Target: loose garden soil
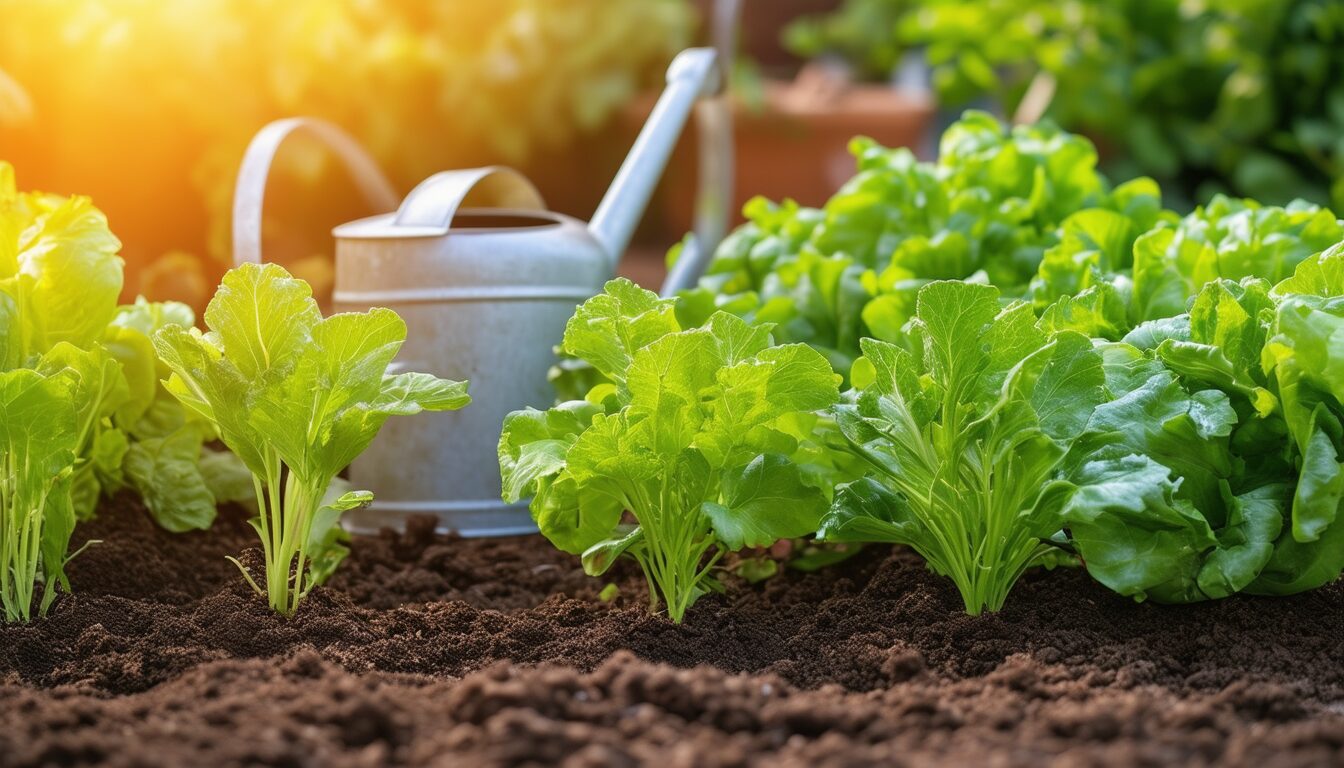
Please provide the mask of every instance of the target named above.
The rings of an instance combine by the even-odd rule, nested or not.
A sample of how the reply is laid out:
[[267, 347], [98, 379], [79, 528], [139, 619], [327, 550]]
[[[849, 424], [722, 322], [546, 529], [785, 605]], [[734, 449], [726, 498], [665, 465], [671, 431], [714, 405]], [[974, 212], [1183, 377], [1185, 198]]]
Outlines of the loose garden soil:
[[155, 529], [136, 500], [122, 496], [76, 533], [76, 540], [102, 539], [70, 565], [75, 595], [60, 597], [47, 619], [0, 629], [0, 765], [251, 765], [310, 766], [567, 764], [576, 766], [893, 765], [1323, 765], [1344, 761], [1344, 590], [1339, 586], [1288, 599], [1239, 598], [1187, 608], [1137, 604], [1109, 593], [1076, 569], [1029, 574], [1000, 614], [967, 618], [954, 590], [904, 550], [876, 546], [827, 571], [786, 573], [759, 586], [730, 580], [726, 595], [702, 599], [681, 627], [646, 612], [637, 568], [615, 573], [621, 596], [607, 604], [596, 597], [605, 583], [584, 577], [577, 562], [537, 537], [475, 541], [433, 534], [432, 525], [356, 539], [345, 567], [290, 620], [271, 615], [224, 557], [255, 546], [240, 510], [226, 510], [209, 534], [171, 535]]

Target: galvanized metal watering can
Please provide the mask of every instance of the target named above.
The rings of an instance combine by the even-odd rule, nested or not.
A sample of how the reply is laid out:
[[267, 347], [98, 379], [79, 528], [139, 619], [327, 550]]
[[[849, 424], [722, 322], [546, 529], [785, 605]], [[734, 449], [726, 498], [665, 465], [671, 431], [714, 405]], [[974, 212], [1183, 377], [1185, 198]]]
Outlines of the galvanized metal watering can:
[[[373, 209], [395, 211], [335, 227], [335, 307], [344, 312], [383, 306], [396, 310], [408, 323], [409, 337], [394, 365], [456, 379], [469, 379], [473, 403], [463, 410], [389, 421], [371, 447], [351, 467], [351, 482], [376, 494], [374, 506], [349, 514], [346, 526], [358, 531], [400, 525], [409, 514], [437, 515], [441, 528], [479, 537], [536, 531], [526, 508], [501, 502], [496, 446], [505, 414], [526, 406], [545, 407], [555, 399], [546, 374], [555, 361], [553, 350], [577, 304], [597, 293], [614, 272], [696, 102], [721, 90], [717, 55], [711, 48], [681, 52], [668, 69], [666, 88], [590, 223], [548, 211], [536, 189], [519, 173], [500, 166], [443, 172], [424, 180], [398, 206], [391, 186], [359, 145], [331, 124], [302, 118], [275, 122], [261, 131], [250, 145], [239, 174], [234, 211], [234, 261], [260, 261], [262, 204], [270, 164], [283, 141], [296, 131], [312, 134], [343, 160]], [[726, 216], [707, 216], [695, 251], [675, 268], [664, 291], [680, 288], [694, 280], [726, 225]], [[710, 146], [730, 147], [725, 106], [701, 116], [702, 127], [720, 136]], [[703, 150], [701, 167], [721, 172], [732, 163]]]

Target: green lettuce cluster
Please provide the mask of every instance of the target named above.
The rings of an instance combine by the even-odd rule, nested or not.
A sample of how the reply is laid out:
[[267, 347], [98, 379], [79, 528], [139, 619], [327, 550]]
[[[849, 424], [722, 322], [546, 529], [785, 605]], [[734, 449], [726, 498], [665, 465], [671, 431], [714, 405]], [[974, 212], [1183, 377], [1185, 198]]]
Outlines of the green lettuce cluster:
[[560, 549], [580, 555], [589, 575], [602, 575], [620, 555], [638, 561], [649, 585], [651, 606], [662, 602], [671, 618], [679, 622], [692, 602], [719, 586], [711, 571], [724, 553], [813, 533], [827, 507], [827, 496], [811, 482], [802, 458], [819, 411], [836, 401], [838, 378], [824, 358], [805, 344], [773, 344], [770, 326], [749, 323], [724, 311], [713, 314], [701, 327], [682, 327], [673, 303], [620, 278], [608, 283], [604, 293], [581, 305], [565, 330], [562, 351], [592, 365], [607, 381], [595, 387], [584, 400], [564, 402], [545, 412], [529, 408], [508, 415], [498, 445], [504, 498], [512, 502], [531, 495], [531, 511], [542, 533]]
[[1172, 215], [1162, 210], [1158, 186], [1143, 178], [1112, 189], [1096, 168], [1097, 154], [1090, 141], [1048, 125], [1005, 128], [989, 114], [969, 112], [943, 134], [937, 163], [919, 162], [908, 149], [887, 149], [863, 138], [852, 143], [859, 171], [819, 210], [755, 199], [745, 209], [749, 222], [732, 233], [719, 248], [698, 289], [683, 294], [677, 311], [687, 324], [698, 324], [719, 308], [776, 327], [775, 336], [783, 341], [808, 343], [824, 353], [840, 372], [847, 374], [864, 337], [898, 341], [902, 326], [913, 316], [918, 288], [934, 280], [962, 279], [999, 285], [1008, 296], [1024, 295], [1049, 250], [1060, 244], [1062, 223], [1080, 210], [1105, 210], [1122, 217], [1133, 237]]
[[119, 241], [109, 232], [105, 216], [86, 198], [18, 192], [12, 167], [0, 162], [0, 391], [0, 596], [7, 621], [30, 619], [37, 581], [45, 585], [38, 611], [44, 614], [60, 588], [69, 588], [64, 574], [66, 551], [77, 519], [91, 518], [101, 497], [129, 486], [140, 493], [159, 524], [174, 531], [209, 527], [218, 501], [245, 498], [230, 485], [234, 464], [202, 447], [214, 432], [191, 418], [163, 393], [149, 334], [162, 322], [191, 321], [190, 311], [178, 304], [117, 306], [123, 280]]
[[177, 403], [216, 430], [224, 444], [247, 466], [259, 513], [250, 523], [260, 536], [265, 564], [264, 589], [238, 560], [234, 560], [249, 584], [278, 614], [293, 615], [306, 595], [333, 572], [348, 551], [339, 521], [342, 512], [371, 502], [370, 491], [339, 492], [336, 476], [367, 448], [389, 417], [459, 409], [470, 402], [465, 384], [415, 372], [392, 374], [387, 371], [406, 338], [406, 323], [388, 308], [323, 317], [309, 286], [277, 265], [245, 264], [227, 273], [204, 315], [209, 333], [181, 324], [169, 324], [155, 332], [153, 343], [162, 363], [171, 372], [165, 386]]
[[853, 373], [855, 388], [833, 412], [849, 450], [871, 467], [866, 478], [839, 486], [832, 509], [820, 527], [820, 539], [837, 542], [889, 542], [909, 545], [925, 557], [932, 569], [954, 581], [970, 614], [1001, 608], [1009, 590], [1027, 568], [1046, 562], [1056, 553], [1048, 540], [1060, 530], [1078, 478], [1070, 447], [1085, 427], [1092, 409], [1107, 399], [1102, 357], [1085, 336], [1074, 331], [1042, 332], [1028, 303], [1019, 300], [1001, 308], [996, 287], [942, 280], [920, 289], [908, 348], [868, 338]]
[[1288, 595], [1332, 582], [1344, 568], [1344, 525], [1335, 524], [1344, 494], [1341, 390], [1329, 378], [1341, 352], [1330, 347], [1344, 309], [1344, 248], [1338, 247], [1302, 262], [1294, 275], [1273, 287], [1262, 278], [1214, 279], [1193, 296], [1188, 313], [1140, 324], [1121, 341], [1093, 340], [1073, 329], [1053, 329], [1020, 299], [1001, 308], [996, 288], [962, 282], [938, 282], [923, 288], [905, 347], [867, 339], [853, 375], [855, 388], [834, 412], [851, 452], [869, 463], [868, 478], [839, 486], [832, 509], [819, 529], [822, 540], [846, 542], [882, 541], [909, 544], [959, 587], [969, 613], [1000, 608], [1009, 588], [1027, 567], [1077, 555], [1093, 577], [1122, 595], [1180, 604], [1241, 593]]
[[825, 542], [904, 542], [957, 585], [969, 612], [998, 609], [1023, 569], [1077, 561], [1106, 586], [1134, 598], [1183, 603], [1247, 593], [1290, 594], [1331, 582], [1344, 570], [1344, 527], [1336, 523], [1344, 492], [1344, 402], [1339, 399], [1340, 316], [1344, 313], [1344, 225], [1333, 212], [1299, 200], [1282, 207], [1219, 196], [1183, 218], [1163, 208], [1157, 184], [1142, 178], [1113, 188], [1097, 173], [1090, 143], [1050, 127], [1003, 128], [975, 112], [949, 130], [936, 165], [857, 140], [859, 171], [821, 210], [753, 201], [749, 221], [726, 241], [700, 286], [679, 298], [678, 315], [688, 324], [720, 309], [774, 325], [776, 337], [818, 348], [854, 386], [813, 427], [812, 438], [865, 469], [835, 459], [817, 482], [836, 491], [818, 533]]
[[[1165, 377], [1168, 391], [1186, 390], [1218, 405], [1202, 439], [1173, 444], [1164, 420], [1159, 392], [1131, 390], [1129, 411], [1112, 414], [1111, 425], [1146, 423], [1164, 426], [1131, 447], [1148, 455], [1163, 456], [1179, 486], [1174, 496], [1189, 502], [1163, 540], [1169, 548], [1155, 550], [1174, 569], [1183, 562], [1185, 587], [1163, 583], [1154, 572], [1131, 567], [1108, 575], [1099, 573], [1087, 551], [1112, 548], [1111, 540], [1124, 526], [1150, 518], [1114, 516], [1093, 540], [1079, 544], [1093, 574], [1119, 592], [1181, 602], [1219, 596], [1242, 589], [1259, 594], [1292, 594], [1336, 580], [1344, 566], [1344, 526], [1335, 524], [1344, 496], [1344, 431], [1340, 431], [1344, 408], [1337, 373], [1341, 351], [1332, 335], [1339, 326], [1344, 296], [1344, 249], [1337, 245], [1298, 264], [1292, 275], [1274, 285], [1261, 277], [1217, 278], [1203, 285], [1182, 314], [1141, 323], [1115, 346], [1130, 360]], [[1211, 564], [1227, 578], [1228, 589], [1210, 588], [1205, 582]]]

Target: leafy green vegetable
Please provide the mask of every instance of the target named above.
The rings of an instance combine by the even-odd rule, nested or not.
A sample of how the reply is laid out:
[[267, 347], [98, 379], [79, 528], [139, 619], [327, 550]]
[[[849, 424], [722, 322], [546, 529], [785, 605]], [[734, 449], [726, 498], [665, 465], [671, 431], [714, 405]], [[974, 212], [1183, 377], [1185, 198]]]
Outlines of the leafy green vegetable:
[[115, 476], [119, 470], [125, 440], [110, 423], [113, 413], [125, 405], [130, 396], [126, 379], [116, 359], [99, 342], [116, 310], [122, 279], [122, 261], [116, 254], [120, 244], [108, 230], [106, 219], [86, 197], [67, 198], [15, 191], [12, 168], [0, 163], [0, 203], [6, 223], [3, 235], [9, 254], [0, 254], [0, 290], [12, 299], [15, 311], [7, 345], [7, 366], [73, 371], [75, 384], [77, 457], [79, 461], [71, 481], [77, 517], [91, 517], [101, 491], [99, 476]]
[[827, 541], [908, 543], [958, 586], [970, 613], [999, 608], [1016, 577], [1033, 564], [1047, 563], [1056, 545], [1076, 550], [1092, 576], [1122, 595], [1178, 603], [1220, 598], [1239, 592], [1286, 594], [1327, 584], [1344, 570], [1344, 525], [1335, 524], [1344, 492], [1340, 418], [1344, 357], [1336, 361], [1328, 339], [1344, 336], [1344, 298], [1290, 294], [1293, 286], [1327, 286], [1344, 273], [1344, 246], [1302, 262], [1295, 276], [1271, 291], [1264, 279], [1214, 280], [1199, 291], [1186, 315], [1145, 323], [1120, 342], [1094, 342], [1072, 330], [1052, 330], [1021, 301], [1001, 308], [996, 288], [959, 282], [930, 284], [920, 291], [908, 349], [869, 339], [852, 375], [856, 389], [836, 418], [853, 452], [867, 459], [873, 472], [862, 481], [840, 486], [820, 534]]
[[1286, 488], [1280, 471], [1270, 471], [1269, 457], [1258, 463], [1249, 451], [1240, 457], [1233, 448], [1240, 418], [1236, 407], [1254, 413], [1221, 390], [1206, 387], [1196, 378], [1182, 380], [1156, 360], [1123, 343], [1103, 348], [1108, 360], [1107, 385], [1114, 399], [1097, 407], [1074, 444], [1068, 461], [1082, 490], [1064, 514], [1070, 537], [1094, 577], [1121, 594], [1167, 602], [1186, 602], [1226, 596], [1246, 588], [1263, 568], [1278, 530]]
[[1288, 277], [1302, 260], [1344, 239], [1344, 225], [1328, 210], [1298, 201], [1281, 208], [1219, 197], [1183, 219], [1177, 226], [1150, 231], [1134, 244], [1134, 273], [1135, 321], [1174, 316], [1186, 311], [1188, 300], [1207, 283], [1218, 278], [1237, 281], [1250, 276], [1276, 282]]
[[205, 314], [208, 335], [172, 323], [155, 332], [154, 346], [171, 372], [166, 388], [190, 411], [214, 425], [221, 439], [251, 471], [260, 514], [251, 522], [261, 537], [266, 564], [265, 591], [239, 563], [246, 579], [275, 611], [290, 616], [307, 593], [337, 566], [344, 551], [338, 522], [341, 512], [370, 502], [373, 495], [357, 490], [332, 499], [326, 497], [336, 475], [367, 447], [389, 416], [460, 408], [469, 402], [465, 384], [418, 373], [387, 374], [387, 369], [406, 337], [405, 323], [389, 309], [322, 317], [306, 283], [291, 277], [282, 267], [247, 264], [228, 272]]
[[[1299, 202], [1280, 208], [1219, 197], [1179, 221], [1164, 220], [1136, 237], [1134, 224], [1105, 211], [1082, 211], [1064, 222], [1060, 243], [1048, 251], [1031, 289], [1045, 330], [1073, 330], [1123, 343], [1102, 345], [1111, 401], [1098, 405], [1068, 458], [1071, 479], [1082, 488], [1064, 514], [1068, 537], [1095, 577], [1120, 593], [1172, 603], [1223, 597], [1241, 591], [1282, 595], [1318, 586], [1337, 577], [1344, 564], [1344, 532], [1332, 525], [1344, 483], [1329, 435], [1339, 434], [1329, 416], [1337, 401], [1321, 409], [1319, 429], [1307, 415], [1292, 416], [1291, 400], [1300, 389], [1284, 345], [1327, 322], [1323, 316], [1295, 326], [1288, 310], [1341, 295], [1337, 248], [1315, 257], [1310, 254], [1344, 239], [1344, 225], [1329, 211]], [[1314, 300], [1292, 296], [1300, 292], [1316, 294]]]
[[1271, 594], [1285, 594], [1309, 589], [1336, 579], [1344, 568], [1344, 522], [1338, 521], [1344, 490], [1344, 393], [1344, 351], [1339, 330], [1344, 327], [1344, 285], [1338, 278], [1344, 271], [1344, 248], [1342, 243], [1299, 265], [1294, 276], [1278, 284], [1273, 291], [1276, 306], [1265, 334], [1262, 364], [1278, 402], [1291, 446], [1292, 466], [1297, 469], [1297, 484], [1291, 500], [1290, 535], [1282, 537], [1254, 590]]
[[70, 589], [64, 573], [68, 546], [74, 528], [76, 501], [98, 493], [80, 480], [91, 475], [81, 467], [113, 469], [119, 465], [125, 443], [100, 431], [104, 418], [127, 398], [127, 384], [116, 361], [96, 342], [115, 307], [121, 279], [121, 261], [115, 254], [119, 244], [107, 230], [105, 217], [85, 198], [64, 198], [17, 191], [11, 166], [0, 162], [0, 600], [7, 621], [28, 621], [38, 580], [45, 584], [38, 613], [46, 613], [60, 588]]
[[0, 165], [0, 198], [11, 200], [6, 213], [16, 248], [0, 267], [0, 290], [10, 296], [22, 321], [13, 326], [5, 357], [7, 367], [27, 366], [77, 370], [77, 462], [71, 482], [77, 519], [92, 518], [100, 498], [128, 486], [140, 493], [158, 523], [172, 531], [210, 527], [218, 501], [245, 501], [252, 495], [217, 497], [205, 483], [198, 467], [204, 442], [215, 438], [212, 428], [200, 418], [192, 418], [158, 383], [168, 372], [157, 360], [150, 338], [158, 328], [171, 323], [193, 325], [192, 310], [178, 303], [117, 305], [122, 283], [122, 263], [117, 254], [120, 245], [107, 229], [105, 217], [86, 199], [15, 193], [10, 166]]
[[[1334, 524], [1344, 492], [1344, 409], [1334, 392], [1333, 332], [1344, 296], [1343, 225], [1333, 212], [1299, 201], [1280, 207], [1219, 196], [1183, 218], [1163, 209], [1157, 184], [1142, 178], [1111, 189], [1097, 173], [1090, 143], [1048, 127], [1023, 127], [1007, 133], [986, 116], [970, 113], [945, 135], [938, 165], [916, 163], [909, 154], [856, 141], [861, 171], [820, 211], [753, 201], [748, 223], [726, 240], [702, 286], [679, 297], [681, 323], [698, 323], [720, 308], [761, 323], [777, 322], [777, 337], [809, 343], [846, 371], [860, 347], [866, 354], [850, 373], [856, 391], [835, 419], [811, 425], [814, 441], [829, 446], [836, 422], [849, 444], [845, 454], [867, 459], [870, 477], [847, 485], [837, 463], [818, 463], [809, 481], [820, 487], [841, 486], [823, 532], [828, 540], [909, 542], [958, 583], [971, 610], [995, 607], [1023, 563], [1048, 563], [1073, 549], [1093, 576], [1121, 594], [1167, 602], [1191, 602], [1242, 592], [1286, 595], [1335, 579], [1344, 565], [1344, 527]], [[1046, 433], [1062, 452], [1045, 474], [1057, 492], [1049, 519], [1033, 520], [975, 583], [971, 555], [949, 556], [929, 532], [952, 515], [940, 512], [938, 493], [971, 497], [988, 489], [1016, 513], [1034, 502], [1007, 471], [985, 482], [973, 472], [911, 473], [910, 466], [994, 465], [950, 450], [958, 429], [993, 425], [972, 417], [946, 427], [940, 375], [929, 352], [929, 321], [918, 316], [920, 291], [950, 277], [964, 282], [1012, 301], [1025, 334], [1037, 341], [1012, 354], [1087, 336], [1101, 361], [1102, 394], [1066, 406], [1076, 426], [1066, 434]], [[900, 454], [893, 445], [919, 444], [920, 430], [896, 431], [901, 407], [945, 454]], [[872, 390], [883, 365], [907, 379], [903, 397], [884, 399]], [[960, 408], [977, 414], [989, 408], [962, 388]], [[958, 300], [941, 296], [924, 309], [932, 317]], [[973, 352], [977, 332], [960, 344]]]
[[1001, 608], [1009, 591], [1025, 570], [1046, 560], [1052, 548], [1047, 541], [1061, 529], [1063, 510], [1076, 489], [1065, 474], [1067, 449], [1095, 406], [1107, 399], [1102, 359], [1085, 336], [1067, 331], [1049, 335], [1037, 329], [1030, 306], [1020, 301], [1001, 308], [997, 288], [960, 282], [933, 282], [919, 290], [909, 349], [867, 338], [853, 373], [855, 389], [850, 400], [834, 409], [850, 450], [871, 464], [870, 477], [840, 487], [820, 530], [820, 539], [837, 542], [891, 542], [909, 545], [925, 557], [934, 571], [954, 581], [970, 614]]
[[36, 584], [39, 579], [46, 585], [39, 611], [44, 616], [59, 588], [70, 589], [63, 569], [68, 559], [66, 552], [75, 523], [71, 491], [71, 475], [77, 438], [74, 388], [77, 382], [73, 375], [44, 376], [33, 370], [17, 369], [0, 373], [0, 597], [6, 621], [29, 621]]
[[[1094, 237], [1082, 215], [1121, 221], [1119, 239], [1132, 238], [1172, 215], [1162, 212], [1157, 186], [1142, 178], [1112, 190], [1095, 169], [1097, 155], [1090, 142], [1047, 125], [1016, 127], [1009, 132], [987, 113], [969, 112], [943, 135], [938, 163], [919, 163], [907, 149], [888, 150], [861, 138], [850, 145], [858, 160], [858, 173], [820, 210], [754, 200], [744, 209], [750, 221], [724, 240], [698, 289], [682, 294], [677, 313], [685, 325], [699, 324], [715, 310], [725, 310], [758, 322], [776, 324], [776, 336], [784, 341], [807, 343], [825, 354], [839, 371], [847, 374], [864, 336], [899, 343], [921, 286], [933, 280], [961, 279], [998, 285], [1009, 297], [1025, 295], [1049, 251], [1067, 237]], [[1060, 232], [1066, 219], [1075, 223]]]
[[1344, 64], [1344, 7], [1332, 0], [1257, 0], [1253, 2], [1190, 3], [1179, 0], [1078, 0], [1064, 4], [1042, 0], [911, 0], [898, 10], [896, 0], [852, 0], [904, 18], [885, 27], [891, 39], [873, 41], [881, 52], [900, 44], [925, 46], [941, 101], [956, 106], [988, 93], [1014, 113], [1033, 87], [1048, 82], [1052, 94], [1045, 115], [1068, 129], [1087, 133], [1112, 149], [1109, 171], [1121, 178], [1140, 174], [1156, 177], [1186, 208], [1219, 192], [1247, 196], [1280, 206], [1298, 197], [1344, 209], [1344, 83], [1339, 76]]
[[1030, 288], [1036, 306], [1044, 310], [1056, 327], [1070, 327], [1115, 341], [1142, 321], [1172, 318], [1185, 312], [1192, 297], [1208, 282], [1220, 278], [1236, 281], [1252, 276], [1275, 282], [1288, 277], [1302, 260], [1344, 239], [1344, 226], [1331, 211], [1298, 201], [1281, 208], [1219, 196], [1180, 220], [1163, 220], [1146, 232], [1135, 226], [1137, 222], [1107, 211], [1083, 211], [1064, 221], [1060, 243], [1048, 251]]
[[216, 513], [216, 498], [205, 481], [200, 468], [201, 446], [200, 432], [189, 429], [180, 429], [167, 436], [141, 440], [127, 447], [124, 460], [126, 473], [159, 524], [169, 530], [178, 531], [210, 528]]
[[1262, 594], [1291, 594], [1333, 582], [1344, 568], [1344, 526], [1336, 523], [1344, 492], [1344, 432], [1343, 369], [1332, 341], [1333, 329], [1344, 327], [1340, 274], [1344, 274], [1344, 249], [1338, 246], [1299, 262], [1292, 276], [1271, 287], [1263, 278], [1216, 279], [1200, 288], [1186, 313], [1141, 324], [1125, 336], [1126, 343], [1103, 345], [1109, 387], [1117, 399], [1098, 407], [1074, 447], [1076, 463], [1143, 459], [1131, 474], [1167, 480], [1105, 496], [1095, 495], [1065, 512], [1070, 537], [1095, 577], [1120, 593], [1167, 602], [1185, 602], [1222, 597], [1240, 591]]
[[609, 281], [604, 293], [581, 305], [566, 327], [562, 351], [591, 364], [608, 382], [592, 390], [585, 401], [569, 401], [544, 412], [532, 409], [513, 412], [505, 421], [498, 448], [504, 497], [508, 502], [532, 495], [531, 510], [543, 534], [560, 549], [581, 555], [587, 573], [602, 575], [622, 555], [638, 561], [649, 583], [651, 607], [662, 601], [670, 617], [680, 623], [692, 602], [717, 585], [711, 572], [723, 553], [813, 533], [827, 503], [823, 492], [809, 483], [802, 467], [790, 457], [800, 452], [795, 420], [836, 401], [838, 379], [823, 356], [802, 344], [771, 346], [769, 326], [751, 325], [728, 313], [714, 313], [702, 327], [682, 329], [670, 300], [661, 299], [623, 279]]
[[142, 299], [131, 305], [120, 307], [102, 342], [122, 364], [132, 396], [114, 415], [112, 421], [129, 439], [118, 477], [102, 479], [105, 487], [131, 486], [140, 494], [154, 519], [165, 529], [178, 532], [211, 527], [215, 518], [219, 502], [254, 502], [254, 491], [246, 467], [231, 453], [214, 451], [204, 444], [218, 438], [214, 425], [183, 406], [161, 383], [172, 372], [155, 354], [152, 339], [157, 331], [170, 325], [192, 328], [196, 319], [190, 307], [176, 302], [150, 303]]

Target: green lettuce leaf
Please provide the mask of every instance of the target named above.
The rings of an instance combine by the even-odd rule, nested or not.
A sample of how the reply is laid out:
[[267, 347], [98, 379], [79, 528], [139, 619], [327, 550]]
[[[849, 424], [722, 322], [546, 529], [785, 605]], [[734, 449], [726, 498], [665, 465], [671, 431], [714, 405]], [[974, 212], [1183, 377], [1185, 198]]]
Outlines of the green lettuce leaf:
[[1108, 345], [1107, 385], [1116, 399], [1097, 408], [1074, 449], [1074, 464], [1143, 460], [1154, 476], [1158, 465], [1170, 472], [1168, 486], [1161, 494], [1129, 492], [1070, 507], [1065, 516], [1069, 535], [1093, 575], [1119, 593], [1166, 602], [1186, 602], [1223, 597], [1241, 591], [1262, 594], [1291, 594], [1335, 580], [1344, 568], [1344, 534], [1338, 521], [1344, 497], [1344, 426], [1340, 422], [1344, 350], [1334, 340], [1344, 337], [1344, 301], [1331, 297], [1330, 279], [1344, 253], [1333, 248], [1299, 262], [1294, 274], [1271, 288], [1257, 277], [1209, 280], [1190, 300], [1188, 313], [1143, 323], [1124, 338], [1145, 350], [1126, 344]]
[[76, 393], [79, 385], [76, 372], [61, 369], [50, 375], [24, 368], [0, 373], [0, 463], [9, 469], [0, 475], [0, 497], [6, 501], [0, 520], [0, 566], [6, 577], [0, 581], [0, 598], [6, 622], [27, 621], [32, 617], [36, 584], [45, 585], [38, 613], [44, 615], [60, 589], [70, 589], [64, 572], [68, 546], [76, 521], [72, 497], [71, 481], [78, 442]]
[[921, 163], [906, 149], [887, 150], [866, 138], [851, 143], [858, 170], [820, 210], [756, 199], [743, 209], [748, 221], [723, 241], [698, 288], [680, 295], [677, 313], [690, 325], [702, 324], [715, 309], [730, 312], [756, 323], [772, 323], [776, 341], [808, 343], [845, 375], [860, 353], [860, 339], [871, 337], [901, 345], [921, 287], [934, 280], [960, 279], [995, 284], [1008, 297], [1037, 293], [1041, 306], [1094, 284], [1093, 269], [1106, 274], [1130, 266], [1129, 247], [1141, 232], [1175, 217], [1162, 211], [1157, 185], [1143, 178], [1112, 189], [1096, 169], [1096, 151], [1087, 140], [1047, 125], [1006, 128], [988, 114], [970, 111], [944, 133], [937, 163]]
[[831, 405], [837, 397], [838, 378], [823, 355], [801, 344], [772, 346], [771, 326], [750, 324], [734, 315], [718, 311], [702, 319], [701, 327], [682, 328], [674, 304], [621, 279], [609, 282], [604, 293], [582, 305], [568, 325], [561, 350], [593, 365], [610, 381], [604, 392], [542, 412], [528, 409], [507, 416], [498, 446], [504, 500], [511, 502], [531, 495], [531, 511], [543, 535], [562, 550], [581, 554], [586, 572], [600, 576], [621, 555], [639, 562], [650, 585], [651, 604], [663, 603], [670, 617], [679, 622], [695, 599], [716, 587], [711, 571], [723, 553], [813, 533], [827, 503], [824, 492], [808, 482], [810, 476], [791, 458], [801, 447], [799, 418]]
[[1291, 276], [1298, 265], [1312, 255], [1344, 239], [1344, 226], [1328, 211], [1315, 206], [1291, 205], [1285, 208], [1260, 205], [1256, 202], [1216, 196], [1208, 205], [1195, 210], [1176, 225], [1152, 230], [1138, 239], [1134, 244], [1132, 317], [1135, 322], [1178, 315], [1186, 311], [1188, 301], [1207, 283], [1220, 277], [1237, 283], [1245, 278], [1260, 278], [1273, 283]]
[[853, 375], [857, 388], [849, 401], [832, 409], [851, 452], [871, 465], [870, 477], [840, 487], [819, 532], [823, 541], [883, 541], [905, 543], [920, 553], [935, 571], [954, 581], [970, 614], [1001, 608], [1010, 589], [1025, 570], [1048, 559], [1051, 539], [1062, 526], [1062, 510], [1074, 492], [1063, 462], [1069, 444], [1096, 405], [1106, 399], [1103, 359], [1085, 336], [1067, 331], [1048, 335], [1037, 328], [1029, 306], [1019, 303], [1001, 309], [996, 288], [959, 282], [934, 282], [921, 289], [911, 331], [912, 349], [867, 339]]
[[170, 531], [177, 532], [209, 528], [216, 515], [216, 498], [201, 473], [201, 438], [190, 430], [181, 429], [165, 437], [143, 439], [129, 445], [125, 454], [125, 471], [130, 484], [136, 489], [159, 525]]
[[[122, 261], [116, 254], [120, 244], [108, 230], [105, 217], [87, 200], [15, 192], [12, 174], [5, 165], [0, 172], [0, 278], [0, 370], [22, 366], [39, 367], [46, 373], [68, 368], [78, 383], [74, 396], [80, 405], [76, 470], [70, 481], [75, 514], [80, 520], [93, 517], [100, 499], [129, 485], [142, 495], [155, 519], [171, 531], [210, 525], [214, 504], [195, 467], [203, 442], [214, 435], [202, 421], [189, 424], [182, 407], [157, 383], [169, 373], [159, 363], [149, 336], [167, 324], [193, 325], [192, 311], [183, 304], [138, 302], [128, 306], [116, 306], [122, 283]], [[172, 482], [151, 488], [151, 477], [170, 477], [147, 456], [162, 456], [162, 441], [172, 440]], [[154, 444], [136, 449], [139, 440], [155, 440]], [[180, 461], [189, 461], [193, 467], [178, 467]]]
[[194, 418], [204, 419], [254, 476], [259, 516], [253, 520], [267, 556], [264, 591], [245, 569], [244, 576], [277, 612], [288, 615], [297, 610], [303, 597], [334, 570], [344, 552], [338, 521], [341, 512], [368, 501], [366, 492], [352, 492], [334, 500], [323, 501], [337, 474], [367, 447], [390, 416], [461, 407], [469, 402], [465, 385], [421, 374], [389, 374], [387, 370], [405, 339], [406, 325], [394, 312], [384, 309], [322, 317], [308, 285], [277, 266], [248, 264], [228, 272], [205, 314], [209, 334], [173, 324], [156, 331], [153, 345], [171, 374], [165, 386]]

